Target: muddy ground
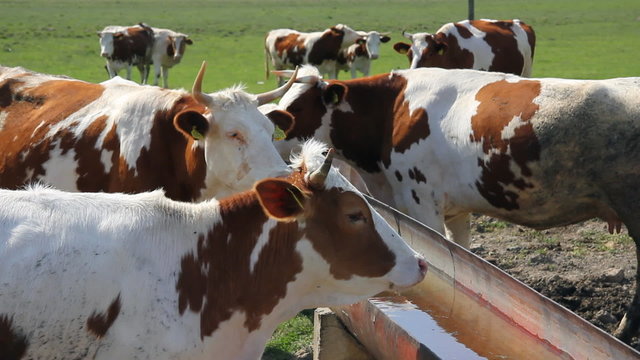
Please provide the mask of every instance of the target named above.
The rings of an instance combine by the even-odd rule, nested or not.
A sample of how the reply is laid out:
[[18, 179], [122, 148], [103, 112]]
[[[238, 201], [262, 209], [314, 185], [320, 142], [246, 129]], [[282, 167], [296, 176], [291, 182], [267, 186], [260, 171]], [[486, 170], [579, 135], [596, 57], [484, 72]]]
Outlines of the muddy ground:
[[[610, 333], [615, 329], [632, 297], [635, 286], [636, 260], [635, 246], [623, 226], [621, 234], [609, 234], [606, 223], [598, 220], [592, 220], [575, 225], [539, 231], [482, 216], [474, 216], [472, 223], [472, 251], [536, 290], [574, 312], [591, 323]], [[633, 345], [638, 349], [638, 340], [634, 339]]]

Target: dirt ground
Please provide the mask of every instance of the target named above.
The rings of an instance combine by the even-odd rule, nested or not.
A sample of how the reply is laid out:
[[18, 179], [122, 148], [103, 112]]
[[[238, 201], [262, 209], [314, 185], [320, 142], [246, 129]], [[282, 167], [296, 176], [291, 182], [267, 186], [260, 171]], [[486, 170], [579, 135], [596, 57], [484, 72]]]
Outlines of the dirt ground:
[[[623, 227], [621, 234], [609, 234], [606, 223], [597, 219], [570, 226], [539, 231], [482, 216], [475, 216], [472, 221], [472, 236], [471, 251], [487, 260], [536, 290], [576, 313], [583, 318], [610, 333], [615, 329], [632, 297], [635, 286], [636, 260], [635, 245]], [[638, 348], [638, 339], [634, 339], [632, 345]]]

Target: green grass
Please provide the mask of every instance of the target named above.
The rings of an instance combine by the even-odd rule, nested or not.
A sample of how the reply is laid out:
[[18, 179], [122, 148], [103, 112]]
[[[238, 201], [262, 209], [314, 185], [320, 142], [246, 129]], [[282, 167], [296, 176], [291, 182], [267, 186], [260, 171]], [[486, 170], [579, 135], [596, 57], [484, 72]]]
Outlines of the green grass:
[[[210, 62], [203, 89], [210, 92], [238, 83], [245, 83], [250, 92], [261, 92], [273, 88], [275, 80], [265, 82], [263, 43], [264, 34], [271, 29], [287, 27], [303, 31], [317, 31], [339, 23], [345, 23], [358, 30], [392, 31], [392, 41], [382, 46], [380, 59], [373, 63], [372, 73], [382, 73], [394, 69], [407, 67], [407, 58], [394, 52], [391, 45], [402, 40], [401, 30], [434, 32], [443, 23], [465, 19], [467, 15], [467, 0], [398, 1], [378, 0], [325, 1], [305, 0], [286, 1], [282, 0], [208, 1], [203, 0], [161, 1], [138, 0], [120, 1], [94, 0], [88, 1], [54, 0], [0, 0], [0, 65], [21, 66], [44, 73], [61, 74], [93, 82], [105, 81], [104, 60], [98, 56], [99, 48], [96, 32], [107, 25], [130, 25], [143, 21], [152, 26], [168, 28], [189, 34], [194, 41], [181, 64], [171, 69], [169, 81], [172, 87], [189, 88], [202, 60]], [[476, 5], [476, 18], [510, 19], [519, 18], [533, 26], [537, 35], [533, 72], [534, 77], [597, 78], [640, 76], [640, 0], [537, 0], [477, 0]], [[296, 349], [299, 330], [308, 338], [310, 331], [308, 317], [303, 315], [283, 325], [266, 352], [286, 354]], [[491, 227], [507, 226], [496, 221]], [[133, 79], [138, 81], [138, 72], [134, 69]]]
[[295, 318], [280, 325], [267, 345], [263, 359], [274, 360], [287, 360], [292, 358], [291, 354], [303, 349], [310, 351], [310, 345], [312, 341], [313, 333], [313, 321], [314, 311], [311, 309], [300, 312]]
[[[51, 0], [9, 1], [0, 0], [0, 64], [25, 67], [47, 73], [63, 74], [93, 82], [105, 81], [104, 60], [98, 56], [99, 49], [96, 31], [113, 24], [126, 25], [144, 21], [153, 26], [171, 28], [191, 35], [195, 45], [189, 47], [182, 63], [170, 70], [170, 86], [189, 88], [201, 61], [206, 60], [211, 64], [204, 84], [207, 90], [212, 91], [242, 82], [254, 93], [273, 88], [274, 81], [264, 82], [263, 36], [269, 29], [289, 27], [304, 31], [319, 30], [338, 23], [344, 23], [361, 30], [392, 31], [392, 41], [382, 47], [380, 59], [374, 62], [372, 73], [379, 73], [408, 66], [406, 58], [392, 50], [391, 44], [402, 40], [400, 33], [403, 29], [410, 31], [434, 31], [444, 22], [465, 19], [467, 1], [459, 0], [406, 1], [358, 0], [348, 2], [332, 0], [318, 2], [310, 0], [287, 1], [279, 0], [215, 1], [111, 1], [101, 0], [85, 1]], [[538, 39], [532, 74], [537, 77], [601, 78], [640, 75], [638, 60], [640, 53], [640, 0], [582, 0], [562, 1], [495, 0], [476, 2], [476, 18], [519, 18], [534, 26]], [[139, 75], [134, 71], [134, 81]]]

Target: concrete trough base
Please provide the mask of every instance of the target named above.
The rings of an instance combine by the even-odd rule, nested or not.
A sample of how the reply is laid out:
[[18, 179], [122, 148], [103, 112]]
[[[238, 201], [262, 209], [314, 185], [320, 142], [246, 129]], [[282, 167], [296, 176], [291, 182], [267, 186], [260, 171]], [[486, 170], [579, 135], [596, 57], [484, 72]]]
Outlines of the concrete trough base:
[[334, 309], [339, 318], [376, 359], [446, 359], [455, 358], [522, 359], [527, 358], [550, 359], [640, 359], [638, 352], [487, 262], [414, 220], [373, 199], [368, 199], [390, 224], [396, 225], [399, 232], [412, 247], [424, 255], [429, 263], [427, 279], [415, 288], [403, 293], [369, 300], [350, 306]]

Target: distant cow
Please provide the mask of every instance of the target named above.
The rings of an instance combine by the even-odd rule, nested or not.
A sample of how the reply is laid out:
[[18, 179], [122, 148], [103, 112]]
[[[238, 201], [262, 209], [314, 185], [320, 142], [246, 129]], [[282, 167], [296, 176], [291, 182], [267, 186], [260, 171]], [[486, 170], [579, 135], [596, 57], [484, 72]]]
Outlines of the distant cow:
[[[276, 70], [292, 69], [303, 64], [309, 64], [317, 67], [321, 73], [333, 78], [337, 77], [336, 61], [340, 50], [345, 49], [362, 37], [360, 33], [343, 24], [339, 24], [321, 32], [305, 33], [290, 29], [279, 29], [270, 31], [265, 37], [265, 66], [267, 79], [269, 75], [269, 61]], [[283, 82], [282, 78], [279, 78], [279, 83]]]
[[408, 56], [411, 69], [422, 67], [439, 67], [449, 69], [472, 69], [510, 73], [527, 77], [531, 75], [535, 44], [535, 34], [532, 28], [520, 20], [468, 20], [443, 25], [435, 34], [423, 33], [411, 34], [403, 31], [404, 36], [411, 40], [411, 44], [399, 42], [393, 45], [397, 52]]
[[351, 77], [356, 79], [358, 71], [365, 76], [369, 76], [370, 70], [371, 62], [379, 57], [379, 49], [380, 43], [387, 43], [391, 38], [386, 34], [382, 34], [376, 31], [371, 31], [367, 33], [363, 33], [363, 38], [357, 40], [356, 43], [350, 46], [346, 49], [340, 51], [337, 61], [338, 72], [342, 70], [351, 72]]
[[[611, 224], [622, 221], [639, 247], [640, 239], [640, 77], [602, 80], [528, 79], [509, 74], [466, 70], [450, 70], [427, 68], [399, 71], [360, 79], [322, 81], [316, 69], [304, 66], [298, 77], [312, 83], [294, 84], [278, 105], [296, 117], [286, 139], [275, 143], [284, 156], [304, 138], [314, 137], [335, 147], [338, 155], [359, 171], [374, 196], [396, 207], [443, 234], [448, 230], [449, 238], [469, 247], [469, 214], [473, 212], [492, 216], [537, 229], [566, 225], [596, 217], [604, 219]], [[636, 333], [640, 318], [640, 292], [636, 289], [636, 296], [617, 335], [627, 341]]]
[[155, 87], [143, 86], [117, 78], [99, 84], [35, 73], [21, 68], [0, 67], [0, 187], [14, 189], [35, 181], [47, 183], [64, 190], [90, 192], [141, 192], [162, 188], [171, 199], [186, 201], [201, 200], [249, 189], [257, 180], [286, 173], [286, 165], [271, 143], [274, 125], [256, 109], [259, 104], [269, 102], [283, 94], [288, 85], [274, 91], [259, 95], [248, 94], [237, 87], [209, 94], [201, 93], [204, 64], [190, 94], [182, 90], [166, 90]]
[[259, 359], [267, 341], [277, 325], [306, 308], [351, 304], [382, 291], [409, 287], [423, 280], [428, 265], [368, 204], [361, 194], [323, 160], [324, 147], [315, 142], [304, 147], [301, 156], [294, 160], [292, 174], [285, 179], [269, 178], [257, 182], [253, 190], [222, 199], [195, 204], [170, 201], [159, 191], [134, 195], [73, 193], [37, 187], [22, 191], [0, 190], [0, 326], [0, 355], [14, 354], [13, 358], [43, 359], [80, 358], [105, 359]]
[[117, 26], [108, 26], [98, 33], [100, 40], [101, 56], [107, 59], [107, 63], [106, 68], [111, 78], [115, 77], [121, 69], [125, 68], [127, 73], [126, 78], [131, 80], [131, 68], [134, 64], [140, 72], [142, 85], [147, 83], [149, 68], [154, 41], [154, 34], [152, 29], [144, 23], [129, 27]]
[[163, 78], [163, 87], [168, 88], [168, 69], [179, 63], [184, 55], [186, 49], [186, 45], [192, 45], [193, 41], [185, 34], [166, 29], [157, 28], [153, 28], [155, 41], [151, 57], [154, 68], [154, 85], [158, 85], [161, 76]]

